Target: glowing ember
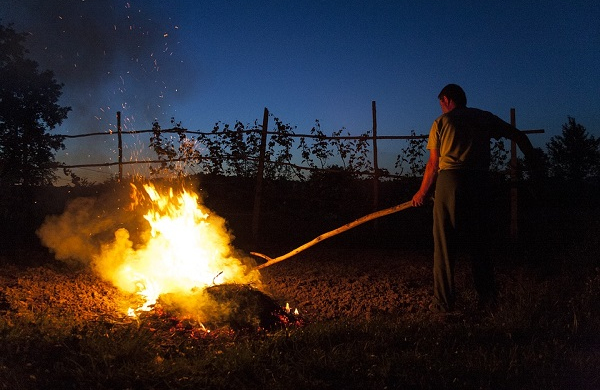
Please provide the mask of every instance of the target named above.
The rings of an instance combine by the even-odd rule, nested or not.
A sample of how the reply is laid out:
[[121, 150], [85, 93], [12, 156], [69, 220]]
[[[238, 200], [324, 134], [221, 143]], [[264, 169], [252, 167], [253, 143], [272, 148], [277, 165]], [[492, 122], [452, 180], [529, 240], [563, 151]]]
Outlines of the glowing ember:
[[95, 259], [96, 268], [106, 278], [125, 291], [138, 293], [144, 299], [144, 303], [139, 307], [127, 311], [131, 315], [143, 310], [150, 310], [162, 294], [191, 294], [194, 290], [201, 289], [214, 284], [229, 283], [257, 283], [259, 274], [255, 271], [248, 273], [248, 268], [235, 256], [223, 218], [210, 214], [199, 204], [197, 195], [185, 190], [175, 193], [171, 188], [163, 194], [152, 185], [144, 185], [144, 193], [133, 185], [133, 207], [140, 207], [150, 201], [150, 209], [144, 216], [149, 228], [142, 235], [142, 243], [134, 245], [127, 230], [121, 227], [114, 234], [115, 240], [102, 248], [101, 254]]
[[[285, 309], [284, 309], [286, 313], [290, 314], [292, 313], [291, 308], [289, 304], [290, 303], [286, 303]], [[293, 312], [294, 315], [299, 315], [299, 311], [296, 307]]]

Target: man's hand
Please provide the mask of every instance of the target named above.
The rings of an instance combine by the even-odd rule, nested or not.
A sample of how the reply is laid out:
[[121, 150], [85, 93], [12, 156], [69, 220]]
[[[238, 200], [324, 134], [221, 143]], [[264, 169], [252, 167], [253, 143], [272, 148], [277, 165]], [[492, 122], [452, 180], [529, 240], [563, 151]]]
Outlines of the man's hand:
[[419, 191], [413, 196], [412, 201], [412, 206], [414, 207], [418, 207], [423, 205], [425, 201], [426, 195], [427, 194], [423, 194]]
[[420, 187], [417, 193], [413, 196], [412, 200], [412, 204], [415, 208], [423, 205], [426, 197], [430, 189], [433, 185], [436, 179], [439, 165], [439, 149], [430, 149], [430, 154], [429, 159], [426, 165], [424, 174], [422, 182]]

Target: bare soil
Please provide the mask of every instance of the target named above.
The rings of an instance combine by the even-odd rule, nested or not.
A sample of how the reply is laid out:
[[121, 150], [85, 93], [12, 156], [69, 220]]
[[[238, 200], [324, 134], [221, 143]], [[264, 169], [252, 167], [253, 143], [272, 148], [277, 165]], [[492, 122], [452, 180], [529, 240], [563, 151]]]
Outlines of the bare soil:
[[[287, 260], [261, 270], [262, 285], [255, 287], [269, 296], [282, 306], [289, 304], [292, 309], [296, 309], [307, 322], [317, 322], [343, 318], [352, 319], [370, 319], [373, 315], [416, 313], [425, 310], [430, 299], [431, 283], [431, 267], [429, 254], [396, 250], [360, 248], [342, 248], [324, 244], [305, 251]], [[55, 261], [50, 254], [38, 253], [23, 253], [21, 259], [4, 259], [4, 265], [0, 267], [0, 311], [6, 318], [14, 316], [33, 321], [43, 316], [48, 322], [67, 323], [74, 325], [83, 325], [88, 321], [111, 320], [124, 320], [127, 307], [135, 301], [135, 297], [123, 293], [109, 283], [85, 269], [75, 270]], [[469, 268], [460, 263], [457, 269], [457, 282], [463, 311], [474, 309], [475, 297], [470, 282]], [[506, 283], [511, 277], [499, 273], [498, 277]], [[14, 265], [18, 262], [37, 265], [25, 267]], [[274, 257], [282, 253], [269, 253]]]

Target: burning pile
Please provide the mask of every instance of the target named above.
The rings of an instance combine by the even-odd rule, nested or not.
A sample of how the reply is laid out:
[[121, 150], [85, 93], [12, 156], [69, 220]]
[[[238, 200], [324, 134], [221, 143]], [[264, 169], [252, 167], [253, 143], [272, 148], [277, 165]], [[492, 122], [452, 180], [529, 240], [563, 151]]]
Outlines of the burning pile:
[[[199, 195], [185, 189], [176, 191], [171, 188], [162, 190], [151, 184], [143, 184], [143, 190], [131, 184], [131, 203], [129, 207], [112, 211], [105, 209], [97, 199], [77, 199], [69, 204], [63, 216], [49, 216], [37, 232], [43, 243], [53, 251], [58, 260], [75, 261], [88, 265], [101, 276], [123, 291], [139, 295], [139, 305], [122, 309], [132, 316], [136, 317], [153, 309], [160, 297], [160, 308], [175, 312], [179, 315], [193, 318], [200, 323], [207, 322], [221, 323], [227, 318], [239, 321], [240, 306], [251, 306], [264, 301], [259, 291], [249, 285], [260, 286], [260, 275], [253, 267], [253, 260], [238, 253], [231, 244], [232, 238], [227, 229], [225, 220], [209, 211], [199, 203]], [[268, 302], [265, 307], [276, 317], [286, 313], [284, 309]], [[256, 313], [257, 318], [264, 317], [265, 312]], [[259, 319], [256, 325], [263, 326], [265, 322]]]
[[224, 220], [209, 213], [199, 205], [197, 194], [183, 190], [177, 195], [171, 188], [165, 193], [160, 193], [153, 185], [145, 184], [143, 193], [134, 186], [132, 208], [150, 203], [150, 209], [143, 217], [148, 223], [149, 230], [142, 233], [142, 243], [134, 248], [128, 230], [120, 227], [114, 234], [114, 241], [103, 246], [100, 254], [95, 259], [95, 266], [101, 274], [125, 291], [137, 293], [146, 300], [140, 307], [130, 310], [130, 314], [142, 310], [148, 310], [156, 301], [161, 294], [187, 295], [195, 289], [201, 289], [211, 285], [225, 283], [258, 283], [259, 274], [248, 270], [234, 254]]

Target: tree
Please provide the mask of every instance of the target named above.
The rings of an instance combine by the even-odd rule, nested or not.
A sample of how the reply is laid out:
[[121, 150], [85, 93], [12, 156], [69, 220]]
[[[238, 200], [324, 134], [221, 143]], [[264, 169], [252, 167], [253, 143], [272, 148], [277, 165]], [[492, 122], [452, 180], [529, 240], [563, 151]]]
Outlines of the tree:
[[57, 103], [62, 93], [63, 84], [58, 84], [51, 70], [39, 71], [37, 62], [26, 58], [27, 51], [24, 45], [27, 33], [17, 33], [11, 26], [5, 27], [0, 25], [0, 99], [0, 184], [5, 185], [22, 185], [26, 186], [50, 184], [56, 180], [55, 170], [56, 166], [54, 153], [60, 149], [64, 149], [64, 137], [48, 134], [67, 117], [70, 107], [61, 107]]
[[574, 118], [568, 116], [568, 122], [562, 126], [562, 135], [552, 137], [547, 145], [551, 174], [558, 178], [566, 179], [570, 181], [581, 181], [585, 179], [599, 174], [600, 160], [600, 140], [587, 133], [585, 127], [577, 123]]

